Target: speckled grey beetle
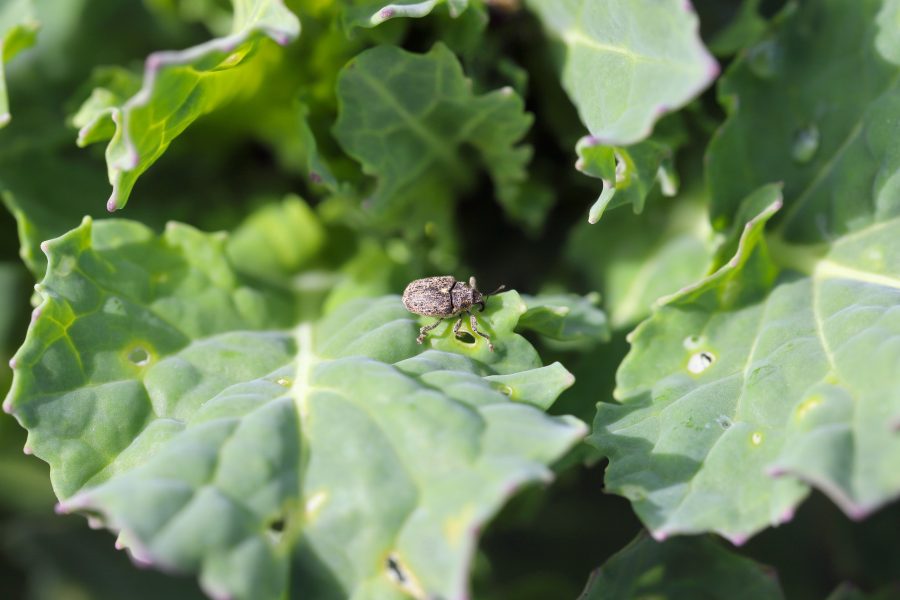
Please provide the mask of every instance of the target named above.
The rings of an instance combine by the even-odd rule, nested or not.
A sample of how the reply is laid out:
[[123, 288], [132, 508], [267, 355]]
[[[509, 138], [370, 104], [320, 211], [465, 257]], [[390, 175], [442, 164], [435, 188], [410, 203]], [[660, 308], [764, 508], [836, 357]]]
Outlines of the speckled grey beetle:
[[453, 328], [453, 333], [458, 337], [464, 313], [469, 315], [470, 325], [473, 332], [486, 339], [491, 352], [494, 348], [489, 336], [478, 330], [476, 317], [471, 311], [473, 306], [480, 305], [482, 312], [485, 308], [485, 299], [505, 289], [502, 285], [489, 294], [484, 294], [479, 291], [474, 277], [470, 277], [468, 285], [452, 276], [436, 276], [416, 280], [410, 283], [403, 292], [402, 301], [407, 310], [418, 315], [439, 317], [438, 321], [420, 328], [417, 343], [422, 344], [428, 331], [432, 330], [445, 319], [459, 315], [459, 318]]

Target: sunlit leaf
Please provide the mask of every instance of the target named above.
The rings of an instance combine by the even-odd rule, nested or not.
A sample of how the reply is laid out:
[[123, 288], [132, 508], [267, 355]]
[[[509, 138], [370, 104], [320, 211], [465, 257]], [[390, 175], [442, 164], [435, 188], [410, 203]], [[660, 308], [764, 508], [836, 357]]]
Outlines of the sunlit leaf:
[[10, 109], [8, 103], [4, 64], [12, 59], [20, 52], [34, 43], [39, 25], [35, 18], [32, 4], [32, 0], [7, 0], [0, 8], [0, 128], [4, 127], [11, 119]]
[[[826, 252], [766, 244], [763, 228], [781, 204], [777, 185], [760, 189], [744, 203], [749, 206], [770, 205], [744, 227], [734, 256], [714, 274], [671, 297], [631, 334], [632, 349], [618, 371], [616, 396], [622, 404], [600, 403], [592, 439], [611, 460], [606, 481], [608, 488], [629, 498], [642, 519], [659, 539], [677, 533], [716, 531], [738, 544], [765, 526], [788, 521], [812, 484], [829, 496], [849, 515], [859, 519], [900, 495], [900, 436], [894, 431], [900, 411], [900, 389], [890, 373], [900, 356], [900, 320], [895, 309], [900, 298], [898, 277], [900, 220], [886, 220], [834, 241]], [[785, 266], [779, 270], [772, 257]]]
[[477, 532], [517, 487], [551, 478], [548, 467], [585, 433], [583, 423], [568, 417], [550, 417], [531, 405], [547, 406], [573, 380], [559, 364], [542, 367], [536, 352], [514, 329], [525, 308], [515, 291], [496, 296], [478, 316], [480, 327], [493, 337], [494, 352], [479, 338], [459, 341], [448, 327], [435, 330], [424, 347], [416, 344], [417, 324], [395, 295], [344, 303], [320, 321], [296, 323], [299, 297], [241, 276], [227, 256], [228, 239], [172, 223], [161, 237], [133, 221], [89, 221], [45, 246], [51, 263], [38, 290], [44, 300], [14, 361], [14, 385], [5, 405], [29, 431], [28, 446], [51, 465], [51, 478], [63, 511], [83, 511], [101, 518], [137, 560], [177, 571], [197, 572], [207, 593], [238, 598], [281, 598], [287, 591], [317, 597], [401, 597], [407, 594], [456, 598], [464, 594]]
[[[254, 93], [263, 81], [270, 40], [285, 45], [299, 35], [299, 20], [278, 0], [236, 0], [231, 34], [182, 51], [163, 51], [152, 54], [146, 59], [141, 89], [126, 100], [106, 89], [96, 92], [79, 111], [79, 123], [83, 125], [78, 137], [80, 144], [95, 142], [113, 133], [106, 152], [109, 179], [114, 189], [106, 206], [110, 212], [124, 207], [138, 177], [163, 154], [173, 140], [198, 118], [239, 97]], [[98, 100], [98, 94], [106, 96]]]
[[469, 0], [400, 0], [393, 2], [386, 0], [354, 0], [345, 7], [345, 23], [347, 27], [374, 27], [395, 18], [417, 18], [426, 16], [440, 5], [446, 5], [451, 17], [457, 17], [469, 7]]
[[428, 54], [413, 54], [395, 47], [381, 46], [362, 53], [345, 67], [338, 81], [339, 116], [333, 131], [346, 152], [361, 163], [366, 173], [378, 177], [377, 185], [369, 202], [376, 213], [392, 215], [395, 220], [410, 219], [410, 211], [428, 207], [431, 186], [450, 190], [468, 187], [474, 179], [473, 159], [480, 159], [490, 173], [501, 202], [530, 202], [530, 198], [520, 198], [520, 186], [526, 176], [525, 167], [531, 154], [530, 147], [518, 144], [531, 125], [531, 116], [525, 112], [522, 99], [509, 87], [481, 95], [474, 94], [456, 57], [443, 44], [436, 44]]
[[648, 136], [655, 121], [664, 113], [681, 107], [707, 87], [718, 73], [718, 66], [703, 45], [698, 34], [698, 22], [690, 3], [683, 0], [613, 0], [605, 2], [586, 0], [527, 0], [526, 4], [537, 13], [548, 32], [564, 45], [562, 83], [590, 134], [606, 146], [623, 146], [639, 142]]
[[783, 180], [785, 208], [776, 218], [778, 232], [788, 240], [798, 242], [822, 242], [900, 213], [897, 172], [900, 162], [896, 141], [900, 135], [900, 55], [884, 55], [900, 43], [900, 28], [887, 17], [888, 3], [879, 20], [875, 20], [882, 2], [829, 0], [821, 2], [791, 4], [775, 23], [774, 31], [741, 55], [722, 80], [718, 93], [730, 117], [709, 146], [707, 174], [712, 194], [711, 214], [718, 229], [728, 228], [743, 197], [759, 185]]

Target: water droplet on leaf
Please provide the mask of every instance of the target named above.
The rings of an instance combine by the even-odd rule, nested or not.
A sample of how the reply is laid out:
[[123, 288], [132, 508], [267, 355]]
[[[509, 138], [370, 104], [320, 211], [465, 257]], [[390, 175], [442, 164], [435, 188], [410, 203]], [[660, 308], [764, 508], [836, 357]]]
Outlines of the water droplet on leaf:
[[748, 52], [748, 65], [751, 71], [757, 76], [763, 79], [771, 79], [776, 75], [778, 68], [778, 62], [780, 50], [777, 44], [774, 40], [767, 40], [758, 44]]
[[284, 387], [290, 387], [293, 383], [291, 379], [286, 377], [281, 377], [276, 380], [277, 384]]
[[688, 361], [687, 367], [690, 372], [696, 374], [700, 374], [709, 368], [715, 362], [715, 356], [711, 353], [707, 351], [701, 351], [692, 355]]
[[814, 124], [800, 130], [795, 133], [791, 152], [792, 159], [799, 164], [804, 164], [810, 161], [815, 155], [819, 147], [820, 135], [818, 129]]

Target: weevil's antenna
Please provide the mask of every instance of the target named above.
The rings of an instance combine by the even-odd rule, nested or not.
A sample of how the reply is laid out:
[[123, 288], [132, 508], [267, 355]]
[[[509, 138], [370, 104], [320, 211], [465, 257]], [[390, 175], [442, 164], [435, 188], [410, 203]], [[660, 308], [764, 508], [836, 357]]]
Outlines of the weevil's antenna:
[[[506, 286], [505, 285], [501, 285], [491, 293], [482, 293], [482, 298], [486, 298], [497, 294], [504, 290]], [[481, 313], [485, 310], [486, 305], [484, 299], [479, 303], [481, 307]]]

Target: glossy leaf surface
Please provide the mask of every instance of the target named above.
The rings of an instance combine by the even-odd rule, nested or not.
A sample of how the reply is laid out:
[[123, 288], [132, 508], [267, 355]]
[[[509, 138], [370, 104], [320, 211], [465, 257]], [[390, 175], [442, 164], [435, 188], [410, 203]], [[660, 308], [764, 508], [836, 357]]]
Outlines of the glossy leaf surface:
[[542, 368], [534, 348], [512, 331], [525, 308], [515, 292], [504, 293], [479, 319], [497, 348], [490, 353], [482, 341], [461, 342], [447, 329], [430, 338], [426, 349], [415, 344], [416, 325], [395, 296], [345, 303], [321, 321], [296, 323], [297, 297], [239, 275], [226, 255], [227, 239], [172, 223], [161, 237], [133, 221], [86, 222], [45, 246], [51, 264], [38, 292], [44, 297], [23, 347], [16, 353], [14, 385], [5, 405], [29, 430], [28, 448], [51, 464], [51, 478], [63, 511], [82, 511], [99, 516], [137, 560], [180, 571], [197, 572], [207, 593], [242, 598], [279, 598], [288, 590], [318, 597], [402, 597], [405, 593], [463, 597], [477, 530], [520, 486], [552, 478], [547, 466], [586, 432], [579, 420], [547, 416], [531, 404], [546, 406], [573, 380], [559, 364]]

